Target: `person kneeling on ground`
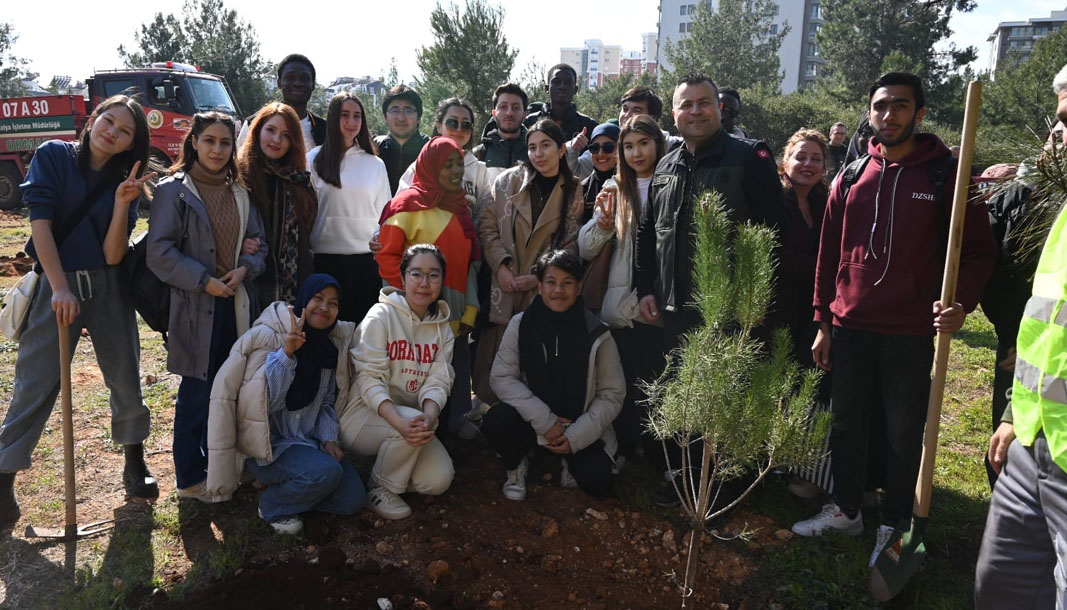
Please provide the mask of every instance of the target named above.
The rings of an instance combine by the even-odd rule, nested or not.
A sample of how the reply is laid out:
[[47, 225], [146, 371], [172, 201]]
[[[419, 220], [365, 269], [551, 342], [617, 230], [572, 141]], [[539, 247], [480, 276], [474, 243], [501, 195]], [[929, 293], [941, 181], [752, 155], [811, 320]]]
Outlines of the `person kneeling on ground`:
[[364, 503], [365, 489], [354, 466], [345, 457], [337, 441], [339, 425], [333, 405], [345, 402], [354, 370], [348, 350], [358, 341], [355, 324], [338, 320], [340, 297], [338, 280], [327, 274], [313, 274], [305, 280], [297, 295], [295, 307], [279, 301], [267, 307], [251, 329], [240, 338], [220, 370], [213, 387], [208, 426], [208, 469], [207, 488], [215, 495], [228, 497], [236, 486], [238, 478], [236, 452], [249, 456], [245, 463], [254, 477], [267, 486], [259, 500], [259, 515], [279, 533], [296, 535], [303, 530], [302, 512], [316, 511], [347, 515], [355, 513]]
[[502, 401], [491, 408], [483, 420], [483, 432], [496, 452], [501, 455], [508, 473], [502, 490], [507, 499], [520, 501], [526, 498], [527, 454], [536, 444], [563, 457], [562, 486], [577, 487], [598, 498], [608, 494], [617, 444], [612, 422], [621, 410], [626, 391], [619, 355], [609, 329], [581, 301], [581, 263], [576, 255], [561, 249], [543, 254], [536, 267], [539, 293], [526, 311], [513, 317], [507, 327], [492, 369], [491, 388]]
[[440, 299], [446, 268], [445, 257], [440, 249], [430, 244], [415, 244], [405, 251], [400, 263], [401, 289], [390, 286], [381, 289], [379, 302], [370, 309], [360, 326], [360, 340], [354, 351], [358, 388], [340, 413], [342, 447], [361, 456], [377, 456], [368, 484], [367, 507], [387, 520], [410, 517], [411, 509], [399, 495], [408, 491], [439, 496], [450, 487], [454, 473], [451, 458], [435, 434], [441, 410], [449, 396], [454, 374], [451, 366], [454, 338], [449, 322], [450, 312], [447, 303]]

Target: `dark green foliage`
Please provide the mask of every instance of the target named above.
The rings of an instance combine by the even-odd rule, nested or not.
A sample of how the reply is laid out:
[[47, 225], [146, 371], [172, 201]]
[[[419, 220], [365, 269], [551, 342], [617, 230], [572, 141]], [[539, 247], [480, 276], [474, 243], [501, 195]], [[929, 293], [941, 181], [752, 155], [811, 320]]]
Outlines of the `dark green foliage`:
[[7, 22], [0, 22], [0, 97], [12, 97], [22, 95], [24, 91], [22, 80], [27, 62], [23, 59], [18, 57], [11, 52], [11, 48], [17, 40], [12, 25]]

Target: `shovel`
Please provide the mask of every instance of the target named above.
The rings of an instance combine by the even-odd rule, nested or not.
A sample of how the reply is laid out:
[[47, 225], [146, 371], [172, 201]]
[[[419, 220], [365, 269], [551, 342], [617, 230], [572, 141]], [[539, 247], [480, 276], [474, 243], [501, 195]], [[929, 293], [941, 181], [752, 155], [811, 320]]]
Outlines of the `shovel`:
[[71, 365], [72, 358], [69, 329], [68, 325], [60, 323], [58, 329], [60, 352], [62, 427], [64, 451], [65, 526], [61, 529], [37, 528], [32, 525], [26, 527], [25, 538], [46, 538], [64, 541], [71, 541], [103, 533], [114, 527], [114, 520], [101, 521], [79, 527], [77, 522], [74, 461], [74, 444], [73, 431]]
[[[923, 540], [929, 513], [942, 403], [950, 349], [951, 333], [938, 332], [935, 350], [933, 379], [931, 384], [920, 469], [911, 522], [898, 526], [877, 559], [870, 575], [869, 585], [871, 594], [880, 601], [889, 601], [905, 587], [924, 559], [926, 550]], [[958, 162], [941, 296], [941, 303], [954, 303], [959, 262], [978, 114], [981, 98], [981, 81], [972, 81], [968, 88], [960, 157]]]

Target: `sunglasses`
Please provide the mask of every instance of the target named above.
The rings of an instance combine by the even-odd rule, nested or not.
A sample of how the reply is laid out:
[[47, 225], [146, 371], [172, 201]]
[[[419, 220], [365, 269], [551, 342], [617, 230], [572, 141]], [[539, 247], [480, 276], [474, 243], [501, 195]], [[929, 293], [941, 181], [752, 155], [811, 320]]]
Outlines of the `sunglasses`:
[[607, 142], [602, 144], [593, 144], [588, 146], [588, 150], [593, 154], [600, 154], [602, 150], [604, 154], [609, 154], [613, 153], [616, 149], [616, 143], [612, 142]]
[[444, 121], [444, 125], [448, 128], [453, 130], [472, 131], [473, 127], [472, 123], [468, 121], [461, 122], [454, 118], [449, 118]]

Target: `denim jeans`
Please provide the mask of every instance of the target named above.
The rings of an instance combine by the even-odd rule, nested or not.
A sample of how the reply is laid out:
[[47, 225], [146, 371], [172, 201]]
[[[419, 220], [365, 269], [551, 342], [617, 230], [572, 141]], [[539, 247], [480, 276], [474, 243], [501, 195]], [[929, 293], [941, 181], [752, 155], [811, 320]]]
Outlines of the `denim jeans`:
[[246, 460], [246, 464], [252, 474], [267, 487], [260, 496], [259, 507], [262, 517], [269, 522], [311, 511], [315, 511], [346, 515], [353, 514], [361, 508], [365, 499], [365, 489], [356, 469], [347, 458], [338, 461], [324, 451], [304, 445], [292, 445], [287, 448], [268, 465], [260, 467], [253, 458]]

